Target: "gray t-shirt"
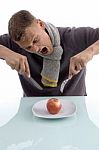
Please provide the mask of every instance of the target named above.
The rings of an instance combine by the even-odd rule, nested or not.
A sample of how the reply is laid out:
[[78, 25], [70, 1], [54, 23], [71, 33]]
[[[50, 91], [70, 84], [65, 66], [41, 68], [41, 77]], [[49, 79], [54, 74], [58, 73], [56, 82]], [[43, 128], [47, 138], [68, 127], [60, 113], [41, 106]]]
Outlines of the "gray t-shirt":
[[11, 49], [11, 50], [26, 56], [27, 57], [30, 69], [31, 76], [44, 88], [42, 91], [39, 90], [34, 86], [26, 80], [20, 74], [19, 76], [22, 87], [23, 88], [24, 96], [84, 96], [86, 95], [85, 76], [86, 72], [86, 68], [85, 68], [79, 73], [72, 78], [66, 85], [63, 93], [60, 92], [60, 88], [62, 81], [68, 77], [69, 65], [70, 57], [71, 57], [79, 53], [84, 50], [89, 46], [99, 39], [99, 28], [94, 29], [89, 27], [72, 28], [66, 27], [58, 27], [59, 33], [60, 33], [61, 45], [63, 49], [63, 53], [62, 58], [60, 62], [60, 70], [59, 77], [58, 86], [54, 88], [52, 87], [44, 87], [42, 83], [41, 82], [41, 76], [40, 74], [42, 69], [43, 63], [43, 58], [35, 54], [32, 54], [19, 47], [18, 45], [11, 40], [8, 34], [1, 35], [0, 38], [0, 44], [1, 44]]

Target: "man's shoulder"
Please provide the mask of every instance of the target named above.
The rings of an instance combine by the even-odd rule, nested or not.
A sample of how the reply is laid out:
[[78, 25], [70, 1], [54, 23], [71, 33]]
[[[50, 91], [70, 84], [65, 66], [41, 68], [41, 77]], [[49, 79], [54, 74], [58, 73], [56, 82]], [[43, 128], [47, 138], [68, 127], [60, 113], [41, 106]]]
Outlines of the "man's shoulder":
[[77, 27], [73, 26], [75, 27], [57, 27], [60, 33], [63, 32], [61, 33], [67, 32], [68, 33], [76, 31], [81, 32], [86, 32], [84, 31], [88, 32], [86, 31], [97, 30], [98, 29], [99, 32], [99, 28], [93, 28], [88, 26], [89, 27]]
[[0, 44], [5, 46], [9, 47], [11, 39], [10, 38], [8, 34], [2, 34], [4, 35], [0, 35]]
[[67, 32], [71, 32], [72, 30], [72, 28], [70, 27], [57, 27], [58, 31], [61, 33]]
[[94, 40], [97, 36], [99, 39], [99, 28], [94, 28], [87, 26], [89, 27], [57, 27], [60, 35], [62, 39], [63, 38], [70, 37], [74, 39], [78, 38], [76, 39], [80, 40], [78, 39], [90, 38], [91, 37], [92, 39], [92, 36]]
[[4, 35], [0, 35], [0, 43], [2, 44], [3, 43], [7, 43], [10, 39], [9, 35], [7, 34], [2, 34]]
[[14, 49], [18, 47], [16, 43], [15, 42], [11, 40], [10, 36], [7, 34], [2, 34], [4, 35], [0, 35], [0, 44], [7, 47], [8, 48], [13, 50]]
[[1, 36], [0, 34], [0, 38], [8, 38], [9, 39], [10, 38], [8, 34], [2, 34]]

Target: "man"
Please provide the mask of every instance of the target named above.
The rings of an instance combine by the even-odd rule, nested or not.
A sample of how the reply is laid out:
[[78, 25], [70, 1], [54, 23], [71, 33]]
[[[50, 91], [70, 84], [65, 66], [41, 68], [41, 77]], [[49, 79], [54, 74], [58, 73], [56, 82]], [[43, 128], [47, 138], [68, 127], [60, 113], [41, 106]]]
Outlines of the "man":
[[[99, 28], [95, 29], [88, 27], [73, 28], [65, 27], [59, 27], [57, 28], [50, 23], [46, 23], [36, 18], [29, 12], [25, 10], [21, 10], [12, 16], [9, 21], [8, 28], [9, 34], [5, 34], [0, 36], [0, 58], [4, 59], [9, 66], [17, 71], [21, 82], [24, 93], [24, 96], [59, 96], [63, 95], [74, 96], [81, 96], [86, 95], [85, 76], [86, 68], [86, 64], [91, 60], [93, 56], [99, 53]], [[26, 80], [25, 76], [34, 78], [43, 88], [43, 90], [38, 89]], [[65, 86], [63, 93], [60, 90], [62, 82], [68, 78], [70, 79]]]

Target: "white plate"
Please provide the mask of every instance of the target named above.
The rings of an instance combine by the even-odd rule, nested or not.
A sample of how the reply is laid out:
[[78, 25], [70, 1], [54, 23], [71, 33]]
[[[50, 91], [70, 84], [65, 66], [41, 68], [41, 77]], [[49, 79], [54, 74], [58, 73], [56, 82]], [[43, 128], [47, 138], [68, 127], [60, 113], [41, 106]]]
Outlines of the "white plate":
[[48, 112], [46, 106], [48, 100], [43, 100], [41, 101], [40, 101], [34, 104], [32, 108], [33, 115], [38, 117], [45, 118], [53, 119], [57, 118], [61, 118], [73, 116], [76, 111], [76, 105], [72, 102], [68, 100], [60, 100], [62, 105], [62, 107], [59, 113], [57, 114], [55, 114], [53, 115]]

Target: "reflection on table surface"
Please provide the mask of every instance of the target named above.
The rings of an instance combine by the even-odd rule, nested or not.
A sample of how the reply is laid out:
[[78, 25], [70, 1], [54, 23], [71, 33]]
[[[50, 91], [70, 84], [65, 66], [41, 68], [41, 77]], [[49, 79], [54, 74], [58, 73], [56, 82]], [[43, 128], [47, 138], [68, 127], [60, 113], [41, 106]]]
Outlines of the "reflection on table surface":
[[99, 149], [99, 102], [97, 97], [91, 98], [93, 97], [78, 97], [74, 96], [76, 97], [57, 97], [60, 99], [64, 99], [69, 100], [74, 102], [77, 107], [77, 111], [75, 115], [71, 117], [62, 119], [57, 119], [55, 120], [38, 118], [32, 115], [32, 108], [33, 104], [37, 102], [37, 101], [49, 99], [49, 97], [40, 97], [22, 98], [21, 101], [19, 99], [17, 100], [12, 99], [8, 101], [0, 101], [0, 149], [5, 150], [21, 150], [25, 149], [30, 150], [36, 149], [35, 150], [86, 150], [92, 150]]

